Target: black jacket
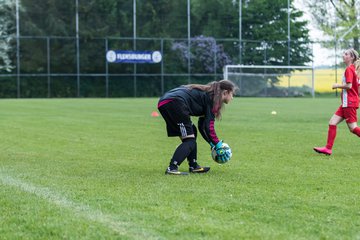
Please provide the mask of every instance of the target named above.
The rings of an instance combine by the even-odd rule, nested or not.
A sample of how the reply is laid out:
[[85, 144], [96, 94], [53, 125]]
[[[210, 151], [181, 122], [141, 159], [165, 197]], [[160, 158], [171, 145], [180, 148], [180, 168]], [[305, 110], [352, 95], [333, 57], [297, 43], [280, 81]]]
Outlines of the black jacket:
[[199, 117], [198, 123], [198, 127], [201, 134], [206, 141], [215, 145], [219, 142], [219, 140], [216, 134], [214, 126], [215, 126], [215, 116], [212, 110], [213, 106], [213, 102], [208, 93], [198, 89], [191, 89], [182, 86], [178, 88], [173, 89], [167, 92], [160, 98], [159, 102], [165, 100], [174, 99], [179, 100], [184, 102], [188, 109], [190, 116], [194, 116]]

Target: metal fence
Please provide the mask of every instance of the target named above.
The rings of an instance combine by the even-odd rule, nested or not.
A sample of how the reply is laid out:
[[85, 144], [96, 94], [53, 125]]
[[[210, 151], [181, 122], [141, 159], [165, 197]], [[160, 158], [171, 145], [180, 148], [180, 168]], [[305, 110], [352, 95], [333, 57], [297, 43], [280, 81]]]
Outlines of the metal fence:
[[[191, 60], [196, 58], [197, 51], [193, 45], [186, 45], [188, 39], [146, 38], [137, 38], [135, 44], [133, 38], [102, 38], [84, 39], [73, 37], [45, 37], [23, 36], [13, 40], [18, 43], [17, 54], [13, 54], [13, 61], [17, 66], [10, 72], [1, 72], [0, 77], [0, 98], [41, 98], [64, 97], [147, 97], [160, 96], [165, 91], [181, 84], [196, 83], [205, 83], [223, 78], [222, 66], [228, 63], [236, 63], [245, 56], [251, 57], [255, 53], [243, 50], [243, 55], [239, 57], [239, 41], [235, 39], [213, 39], [206, 39], [213, 44], [211, 52], [207, 55], [207, 59]], [[140, 50], [157, 50], [162, 53], [163, 59], [160, 63], [154, 64], [107, 63], [105, 56], [109, 49], [133, 50], [134, 48]], [[264, 65], [273, 57], [267, 52], [266, 45], [263, 41], [244, 41], [240, 44], [252, 50], [256, 49], [256, 55], [260, 55]], [[335, 81], [339, 78], [338, 74], [329, 73], [328, 79]], [[314, 48], [315, 44], [309, 44], [309, 48]], [[191, 39], [192, 42], [201, 41], [198, 39]], [[192, 57], [183, 56], [190, 53]], [[335, 52], [333, 58], [336, 64]], [[220, 57], [225, 58], [219, 62]], [[307, 65], [313, 65], [312, 61]], [[315, 72], [315, 82], [317, 77]]]

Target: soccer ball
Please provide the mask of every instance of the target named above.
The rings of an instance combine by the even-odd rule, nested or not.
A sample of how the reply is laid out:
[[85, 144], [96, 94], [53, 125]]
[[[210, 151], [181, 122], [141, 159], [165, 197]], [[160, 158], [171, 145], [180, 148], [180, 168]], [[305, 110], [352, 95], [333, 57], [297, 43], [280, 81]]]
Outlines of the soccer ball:
[[230, 156], [228, 160], [224, 161], [219, 160], [215, 149], [214, 147], [211, 152], [212, 158], [214, 161], [220, 164], [223, 164], [227, 162], [231, 159], [232, 155], [232, 153], [231, 149], [227, 143], [223, 143], [221, 147], [223, 151], [227, 152], [229, 155]]

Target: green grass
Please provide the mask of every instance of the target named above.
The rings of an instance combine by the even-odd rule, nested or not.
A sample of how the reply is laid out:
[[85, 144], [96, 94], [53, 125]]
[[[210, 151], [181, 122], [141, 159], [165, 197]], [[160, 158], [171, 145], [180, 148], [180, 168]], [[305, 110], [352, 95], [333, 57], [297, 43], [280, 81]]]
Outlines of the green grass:
[[[0, 137], [0, 239], [360, 239], [359, 139], [348, 131], [344, 123], [339, 126], [332, 157], [322, 156], [313, 152], [312, 147], [325, 144], [329, 119], [340, 103], [340, 99], [293, 99], [237, 98], [225, 109], [222, 121], [216, 123], [216, 129], [219, 136], [232, 147], [233, 157], [228, 164], [219, 165], [211, 160], [209, 146], [200, 137], [198, 144], [200, 164], [211, 166], [209, 174], [184, 176], [165, 176], [164, 172], [174, 149], [181, 142], [176, 138], [167, 138], [163, 119], [150, 117], [158, 99], [62, 99], [40, 100], [1, 100]], [[187, 170], [187, 165], [183, 164], [180, 169]], [[270, 115], [272, 110], [277, 111], [277, 115]]]

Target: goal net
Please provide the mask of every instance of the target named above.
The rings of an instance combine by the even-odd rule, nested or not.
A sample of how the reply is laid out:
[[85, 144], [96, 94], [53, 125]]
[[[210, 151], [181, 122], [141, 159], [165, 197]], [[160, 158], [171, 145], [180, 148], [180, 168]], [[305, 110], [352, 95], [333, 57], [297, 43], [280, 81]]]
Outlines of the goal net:
[[224, 68], [224, 78], [233, 81], [239, 88], [237, 95], [244, 96], [275, 97], [295, 97], [310, 96], [314, 97], [315, 93], [314, 88], [314, 68], [310, 66], [280, 66], [258, 65], [226, 65]]

